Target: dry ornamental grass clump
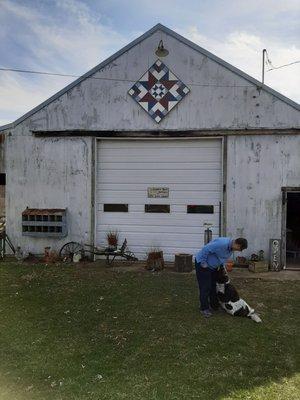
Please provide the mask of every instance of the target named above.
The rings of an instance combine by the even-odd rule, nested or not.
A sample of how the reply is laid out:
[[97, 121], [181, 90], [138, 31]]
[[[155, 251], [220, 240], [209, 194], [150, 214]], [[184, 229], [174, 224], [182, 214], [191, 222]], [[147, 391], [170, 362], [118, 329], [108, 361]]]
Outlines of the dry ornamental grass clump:
[[116, 248], [118, 244], [119, 236], [119, 234], [117, 230], [109, 230], [106, 234], [106, 236], [108, 244], [109, 247], [113, 247]]

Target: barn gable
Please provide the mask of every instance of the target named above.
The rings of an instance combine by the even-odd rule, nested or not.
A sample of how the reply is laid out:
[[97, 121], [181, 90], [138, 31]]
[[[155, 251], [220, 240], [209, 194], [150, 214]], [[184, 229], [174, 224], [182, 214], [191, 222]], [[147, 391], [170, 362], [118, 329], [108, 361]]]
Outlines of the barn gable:
[[[34, 129], [107, 129], [116, 130], [133, 129], [195, 129], [234, 128], [239, 129], [265, 127], [300, 127], [299, 105], [202, 48], [162, 25], [157, 25], [50, 98], [46, 101], [3, 129], [13, 128], [24, 121]], [[187, 85], [191, 92], [178, 107], [158, 124], [133, 102], [128, 92], [131, 87], [158, 60], [155, 51], [161, 38], [170, 52], [163, 60], [167, 67]], [[41, 118], [46, 117], [47, 124], [41, 123]]]

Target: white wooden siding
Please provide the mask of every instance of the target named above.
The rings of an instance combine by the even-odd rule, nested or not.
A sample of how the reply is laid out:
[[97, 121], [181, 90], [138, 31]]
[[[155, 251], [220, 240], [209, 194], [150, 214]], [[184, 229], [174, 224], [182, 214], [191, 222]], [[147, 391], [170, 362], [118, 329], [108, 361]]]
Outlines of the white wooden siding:
[[[182, 252], [194, 253], [203, 245], [204, 223], [209, 222], [213, 223], [213, 236], [219, 236], [219, 204], [221, 200], [222, 176], [221, 139], [202, 139], [200, 140], [155, 140], [151, 141], [143, 140], [106, 140], [98, 141], [97, 152], [96, 205], [96, 245], [106, 245], [106, 232], [110, 229], [117, 229], [120, 234], [120, 242], [127, 238], [130, 249], [134, 251], [140, 259], [144, 258], [151, 247], [158, 247], [162, 249], [166, 260], [173, 260], [175, 253]], [[214, 205], [214, 214], [187, 214], [187, 208], [189, 204], [206, 205]], [[147, 198], [147, 187], [169, 187], [169, 198]], [[158, 213], [144, 213], [145, 204], [170, 204], [170, 214]], [[128, 203], [128, 213], [108, 212], [103, 212], [104, 203]]]

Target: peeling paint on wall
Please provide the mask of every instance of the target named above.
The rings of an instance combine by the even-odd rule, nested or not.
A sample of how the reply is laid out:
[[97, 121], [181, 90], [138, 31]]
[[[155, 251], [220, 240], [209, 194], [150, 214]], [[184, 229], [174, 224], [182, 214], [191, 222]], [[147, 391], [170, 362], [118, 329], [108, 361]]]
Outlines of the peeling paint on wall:
[[267, 256], [269, 251], [269, 239], [276, 237], [281, 238], [281, 186], [300, 186], [300, 164], [299, 157], [300, 135], [275, 137], [262, 135], [261, 137], [228, 137], [228, 167], [227, 174], [229, 180], [237, 182], [227, 194], [228, 203], [227, 208], [227, 221], [228, 231], [232, 232], [233, 236], [238, 236], [242, 229], [249, 242], [248, 255], [263, 248]]

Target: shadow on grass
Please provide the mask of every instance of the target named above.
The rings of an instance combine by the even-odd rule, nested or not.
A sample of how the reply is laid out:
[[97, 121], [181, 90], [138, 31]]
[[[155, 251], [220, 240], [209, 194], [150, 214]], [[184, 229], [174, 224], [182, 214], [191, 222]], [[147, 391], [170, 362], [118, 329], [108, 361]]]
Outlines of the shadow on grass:
[[299, 387], [299, 350], [297, 338], [299, 330], [299, 282], [289, 282], [249, 280], [238, 280], [235, 284], [245, 299], [260, 312], [264, 324], [256, 324], [248, 319], [234, 318], [220, 312], [210, 319], [202, 319], [197, 310], [197, 287], [194, 276], [173, 274], [117, 273], [89, 266], [85, 269], [72, 266], [27, 266], [1, 263], [0, 268], [1, 290], [1, 317], [0, 350], [1, 354], [0, 379], [0, 400], [55, 399], [201, 399], [206, 400], [241, 399], [299, 399]]

